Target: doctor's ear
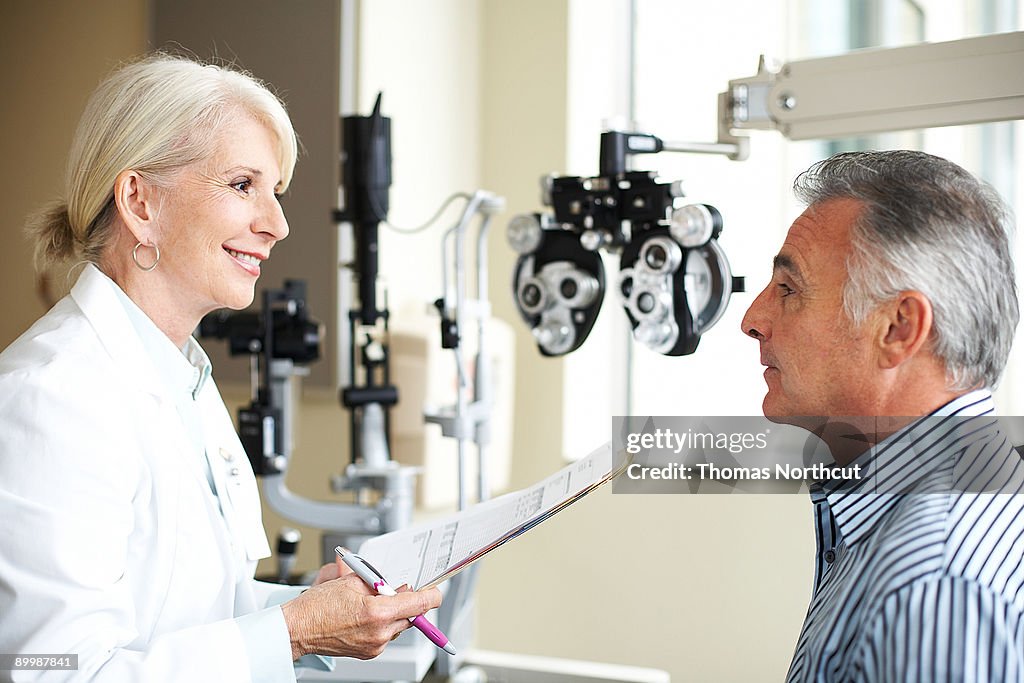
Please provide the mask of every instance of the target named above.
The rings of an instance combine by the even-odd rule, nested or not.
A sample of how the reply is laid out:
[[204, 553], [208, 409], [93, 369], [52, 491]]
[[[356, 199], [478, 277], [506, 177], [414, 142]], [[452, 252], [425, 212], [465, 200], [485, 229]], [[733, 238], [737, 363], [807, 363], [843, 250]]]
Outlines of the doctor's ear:
[[925, 345], [931, 334], [933, 323], [933, 312], [931, 302], [923, 293], [916, 291], [905, 291], [899, 293], [892, 302], [883, 307], [882, 312], [883, 335], [880, 342], [880, 349], [884, 367], [893, 368], [914, 356]]
[[115, 179], [113, 197], [119, 217], [138, 243], [153, 244], [158, 240], [156, 218], [158, 211], [158, 188], [137, 171], [128, 169], [119, 173]]

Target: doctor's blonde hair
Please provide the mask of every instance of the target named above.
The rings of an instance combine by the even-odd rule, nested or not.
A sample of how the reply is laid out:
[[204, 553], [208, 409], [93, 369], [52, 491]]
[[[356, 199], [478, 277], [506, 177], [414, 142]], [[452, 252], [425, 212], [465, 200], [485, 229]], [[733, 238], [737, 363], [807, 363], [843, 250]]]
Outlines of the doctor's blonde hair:
[[42, 268], [76, 257], [96, 263], [112, 237], [116, 209], [113, 198], [114, 181], [119, 173], [130, 168], [157, 185], [168, 186], [178, 170], [212, 155], [220, 129], [240, 113], [249, 115], [268, 128], [276, 140], [283, 188], [289, 184], [297, 157], [297, 141], [291, 122], [282, 103], [263, 83], [246, 73], [163, 53], [157, 53], [121, 67], [103, 81], [92, 94], [78, 124], [67, 162], [64, 196], [29, 221], [28, 232], [35, 239], [37, 267]]

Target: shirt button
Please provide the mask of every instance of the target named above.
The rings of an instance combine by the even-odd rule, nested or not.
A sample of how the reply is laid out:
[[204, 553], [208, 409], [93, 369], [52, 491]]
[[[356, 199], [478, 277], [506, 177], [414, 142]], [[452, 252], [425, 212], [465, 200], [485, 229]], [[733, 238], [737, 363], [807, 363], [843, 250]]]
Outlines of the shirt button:
[[835, 560], [836, 556], [835, 552], [830, 549], [824, 553], [824, 558], [827, 563], [831, 564]]

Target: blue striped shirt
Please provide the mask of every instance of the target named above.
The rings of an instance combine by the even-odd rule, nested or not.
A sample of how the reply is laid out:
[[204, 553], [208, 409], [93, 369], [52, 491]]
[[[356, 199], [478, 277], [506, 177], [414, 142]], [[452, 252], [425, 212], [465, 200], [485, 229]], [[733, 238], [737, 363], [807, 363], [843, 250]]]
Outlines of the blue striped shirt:
[[992, 415], [994, 407], [988, 390], [964, 395], [886, 439], [857, 459], [873, 476], [858, 482], [822, 482], [812, 487], [817, 547], [813, 594], [788, 676], [787, 681], [1024, 681], [1024, 494], [1024, 465]]

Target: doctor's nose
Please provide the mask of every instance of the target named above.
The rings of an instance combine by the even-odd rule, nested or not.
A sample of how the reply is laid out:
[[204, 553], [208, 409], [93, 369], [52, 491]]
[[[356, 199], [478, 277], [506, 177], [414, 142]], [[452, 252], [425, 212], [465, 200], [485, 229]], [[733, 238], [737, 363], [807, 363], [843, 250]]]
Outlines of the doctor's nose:
[[270, 196], [258, 219], [253, 226], [254, 232], [262, 233], [276, 242], [285, 239], [290, 231], [288, 223], [277, 196]]

